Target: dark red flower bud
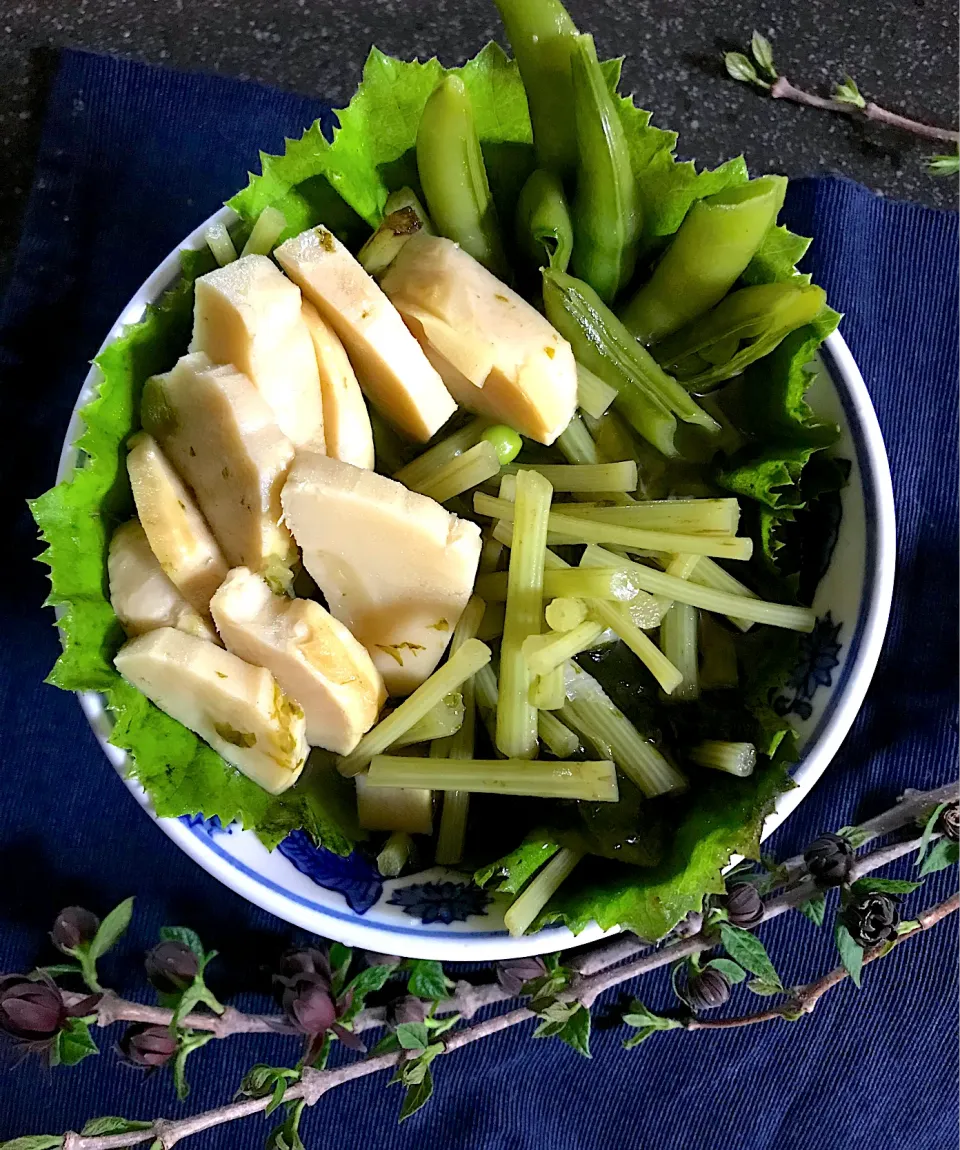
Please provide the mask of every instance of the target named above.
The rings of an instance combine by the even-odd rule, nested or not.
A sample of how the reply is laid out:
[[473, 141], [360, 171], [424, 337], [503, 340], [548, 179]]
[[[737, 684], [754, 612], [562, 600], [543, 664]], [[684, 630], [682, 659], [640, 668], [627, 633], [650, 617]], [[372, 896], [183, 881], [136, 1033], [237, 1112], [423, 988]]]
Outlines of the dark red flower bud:
[[63, 909], [58, 915], [51, 932], [51, 941], [61, 952], [68, 953], [92, 941], [100, 926], [100, 919], [91, 912], [81, 907], [73, 906]]
[[841, 921], [854, 939], [861, 947], [868, 948], [896, 937], [900, 921], [899, 898], [894, 895], [883, 892], [868, 892], [847, 905], [841, 912]]
[[849, 875], [854, 852], [849, 840], [839, 835], [828, 833], [823, 835], [808, 847], [804, 854], [804, 858], [808, 871], [820, 887], [838, 886], [845, 882]]
[[67, 1012], [61, 992], [47, 975], [34, 981], [21, 975], [13, 975], [0, 979], [0, 1030], [14, 1039], [32, 1043], [52, 1039], [62, 1028], [67, 1018]]
[[388, 1026], [395, 1027], [403, 1023], [422, 1022], [427, 1016], [429, 1004], [412, 995], [406, 995], [389, 1004], [387, 1011]]
[[692, 1010], [699, 1011], [716, 1008], [726, 1003], [730, 994], [730, 982], [719, 969], [708, 967], [690, 978], [685, 989], [685, 997]]
[[192, 983], [199, 970], [199, 961], [193, 951], [185, 943], [175, 940], [167, 940], [157, 945], [146, 955], [145, 964], [147, 976], [154, 987], [165, 993], [175, 993], [183, 990]]
[[945, 807], [938, 819], [936, 828], [948, 839], [953, 842], [960, 840], [960, 803], [954, 802]]
[[730, 887], [725, 900], [725, 904], [729, 920], [733, 925], [743, 928], [748, 928], [757, 924], [762, 918], [765, 910], [764, 903], [753, 883], [736, 883]]
[[168, 1028], [162, 1026], [141, 1024], [129, 1027], [122, 1037], [119, 1044], [122, 1055], [130, 1064], [146, 1069], [155, 1069], [164, 1065], [174, 1057], [177, 1051], [178, 1041]]
[[539, 978], [546, 974], [546, 967], [542, 959], [538, 957], [529, 957], [498, 963], [496, 967], [497, 980], [502, 989], [511, 996], [517, 996], [521, 994], [524, 984], [534, 979]]
[[279, 975], [289, 978], [304, 974], [313, 975], [319, 975], [329, 981], [332, 973], [328, 957], [326, 951], [312, 947], [305, 947], [289, 951], [281, 958], [279, 966]]
[[329, 986], [321, 977], [307, 975], [287, 980], [281, 996], [281, 1004], [290, 1021], [302, 1032], [309, 1035], [314, 1035], [322, 1033], [329, 1029], [336, 1019], [336, 1006], [330, 993]]

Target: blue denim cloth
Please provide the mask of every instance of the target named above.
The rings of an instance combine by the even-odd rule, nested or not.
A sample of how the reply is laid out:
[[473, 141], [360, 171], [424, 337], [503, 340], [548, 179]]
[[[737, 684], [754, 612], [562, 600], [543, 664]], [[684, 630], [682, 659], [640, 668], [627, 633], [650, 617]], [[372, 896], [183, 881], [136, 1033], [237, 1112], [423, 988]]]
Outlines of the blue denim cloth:
[[[0, 320], [0, 363], [3, 373], [4, 561], [0, 570], [0, 731], [0, 971], [52, 960], [46, 933], [58, 908], [75, 902], [102, 911], [135, 892], [137, 921], [104, 972], [123, 991], [143, 990], [137, 962], [163, 923], [191, 924], [224, 956], [210, 974], [220, 994], [242, 1005], [262, 1004], [270, 967], [293, 929], [239, 899], [195, 866], [144, 816], [102, 757], [73, 697], [42, 684], [58, 650], [32, 526], [22, 501], [52, 483], [64, 429], [87, 365], [116, 314], [156, 263], [243, 181], [259, 150], [275, 151], [328, 109], [322, 102], [221, 78], [183, 75], [68, 51], [52, 92], [23, 237]], [[554, 1041], [531, 1042], [529, 1025], [496, 1036], [435, 1063], [436, 1097], [420, 1115], [396, 1128], [400, 1094], [380, 1075], [331, 1093], [303, 1123], [308, 1145], [349, 1150], [382, 1146], [544, 1150], [862, 1150], [880, 1145], [925, 1150], [957, 1144], [956, 927], [947, 923], [868, 970], [861, 993], [848, 984], [828, 995], [811, 1018], [717, 1033], [659, 1035], [630, 1053], [619, 1048], [626, 1029], [595, 1027], [591, 1062]], [[933, 786], [955, 778], [957, 659], [957, 218], [916, 206], [888, 202], [847, 181], [814, 178], [792, 184], [785, 213], [793, 229], [816, 237], [807, 267], [846, 316], [842, 328], [870, 388], [890, 452], [899, 518], [899, 574], [886, 651], [863, 712], [829, 772], [769, 846], [784, 857], [819, 833], [885, 808], [903, 788]], [[101, 1113], [146, 1117], [183, 1115], [166, 1074], [141, 1079], [109, 1050], [114, 1030], [101, 1057], [49, 1073], [29, 1061], [0, 1077], [0, 1137], [73, 1128]], [[190, 1112], [229, 1098], [251, 1062], [293, 1060], [289, 1039], [215, 1043], [193, 1057]], [[781, 917], [762, 932], [786, 982], [809, 980], [836, 964], [830, 937], [798, 914]], [[255, 1120], [200, 1136], [191, 1147], [260, 1147], [268, 1124]], [[642, 996], [654, 1009], [670, 1002], [665, 975], [644, 980]], [[946, 871], [908, 905], [927, 905], [957, 880]]]

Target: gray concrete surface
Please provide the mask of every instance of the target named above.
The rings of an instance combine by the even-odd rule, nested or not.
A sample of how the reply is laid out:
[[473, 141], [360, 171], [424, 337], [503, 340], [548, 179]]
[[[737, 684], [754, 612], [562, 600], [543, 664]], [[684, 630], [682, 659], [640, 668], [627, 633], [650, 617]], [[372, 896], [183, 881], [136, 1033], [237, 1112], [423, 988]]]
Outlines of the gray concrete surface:
[[[580, 27], [595, 33], [601, 55], [627, 55], [622, 85], [655, 113], [655, 123], [681, 132], [679, 152], [709, 165], [743, 151], [751, 168], [795, 175], [841, 172], [889, 196], [945, 207], [956, 206], [957, 181], [930, 178], [923, 169], [923, 158], [938, 148], [901, 132], [775, 101], [726, 77], [720, 55], [725, 48], [744, 47], [756, 27], [772, 40], [779, 69], [799, 85], [825, 94], [847, 72], [869, 97], [904, 114], [949, 127], [958, 120], [958, 20], [955, 0], [570, 0], [569, 7]], [[358, 81], [369, 45], [403, 57], [438, 55], [447, 65], [461, 62], [492, 37], [502, 38], [492, 0], [344, 0], [0, 0], [0, 134], [6, 170], [0, 185], [0, 253], [8, 252], [15, 239], [31, 173], [46, 87], [55, 65], [55, 49], [67, 44], [179, 68], [220, 72], [347, 102]]]

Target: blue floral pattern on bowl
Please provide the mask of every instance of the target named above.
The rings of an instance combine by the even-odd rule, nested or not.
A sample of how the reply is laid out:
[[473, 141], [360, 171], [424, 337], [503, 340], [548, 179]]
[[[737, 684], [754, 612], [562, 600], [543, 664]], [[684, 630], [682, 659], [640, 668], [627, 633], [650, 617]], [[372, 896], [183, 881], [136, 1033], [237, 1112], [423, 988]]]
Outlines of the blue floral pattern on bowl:
[[383, 879], [373, 862], [362, 851], [355, 851], [345, 857], [315, 845], [306, 832], [299, 830], [290, 834], [278, 845], [277, 850], [300, 871], [321, 887], [341, 893], [352, 911], [360, 915], [364, 914], [380, 900], [383, 888]]
[[418, 883], [396, 889], [388, 900], [389, 904], [401, 907], [404, 913], [417, 918], [424, 924], [462, 922], [472, 916], [485, 915], [487, 906], [492, 900], [492, 896], [471, 882], [449, 881]]
[[786, 683], [786, 690], [794, 693], [779, 695], [772, 704], [777, 713], [783, 716], [793, 713], [803, 720], [809, 719], [813, 711], [812, 698], [821, 686], [832, 686], [832, 674], [840, 661], [838, 657], [842, 646], [838, 639], [843, 623], [833, 623], [831, 612], [827, 611], [822, 617], [818, 618], [812, 632], [800, 638], [800, 660]]

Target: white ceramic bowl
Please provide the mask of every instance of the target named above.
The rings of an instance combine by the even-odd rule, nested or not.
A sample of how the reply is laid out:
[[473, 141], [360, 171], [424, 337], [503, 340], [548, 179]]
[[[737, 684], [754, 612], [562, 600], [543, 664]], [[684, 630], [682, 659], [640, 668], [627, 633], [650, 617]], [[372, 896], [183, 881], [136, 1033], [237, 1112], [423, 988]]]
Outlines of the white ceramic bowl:
[[[249, 901], [319, 936], [381, 952], [456, 961], [484, 961], [553, 951], [596, 940], [603, 933], [595, 923], [575, 937], [567, 928], [547, 928], [534, 935], [512, 939], [503, 927], [504, 899], [479, 892], [464, 875], [437, 868], [385, 882], [359, 853], [346, 860], [313, 847], [300, 832], [269, 854], [252, 832], [206, 824], [200, 819], [157, 819], [141, 786], [128, 780], [126, 785], [162, 830], [203, 868]], [[820, 374], [809, 395], [816, 412], [836, 421], [843, 431], [836, 453], [853, 461], [849, 483], [842, 493], [842, 521], [831, 563], [813, 601], [819, 624], [806, 646], [807, 659], [777, 701], [799, 730], [801, 757], [793, 773], [797, 787], [783, 795], [764, 826], [766, 837], [802, 802], [832, 759], [859, 710], [879, 657], [891, 603], [895, 558], [895, 518], [889, 469], [878, 422], [862, 377], [841, 335], [834, 333], [823, 346]], [[170, 254], [140, 288], [106, 336], [106, 347], [179, 277], [179, 248]], [[107, 742], [112, 724], [100, 694], [83, 692], [79, 701], [110, 762], [122, 773], [127, 756]], [[74, 443], [82, 429], [78, 412], [94, 395], [101, 377], [94, 366], [84, 382], [65, 439], [57, 480], [67, 477], [79, 463]], [[203, 245], [205, 229], [213, 222], [233, 223], [234, 213], [225, 207], [195, 230], [181, 247], [195, 250]]]

